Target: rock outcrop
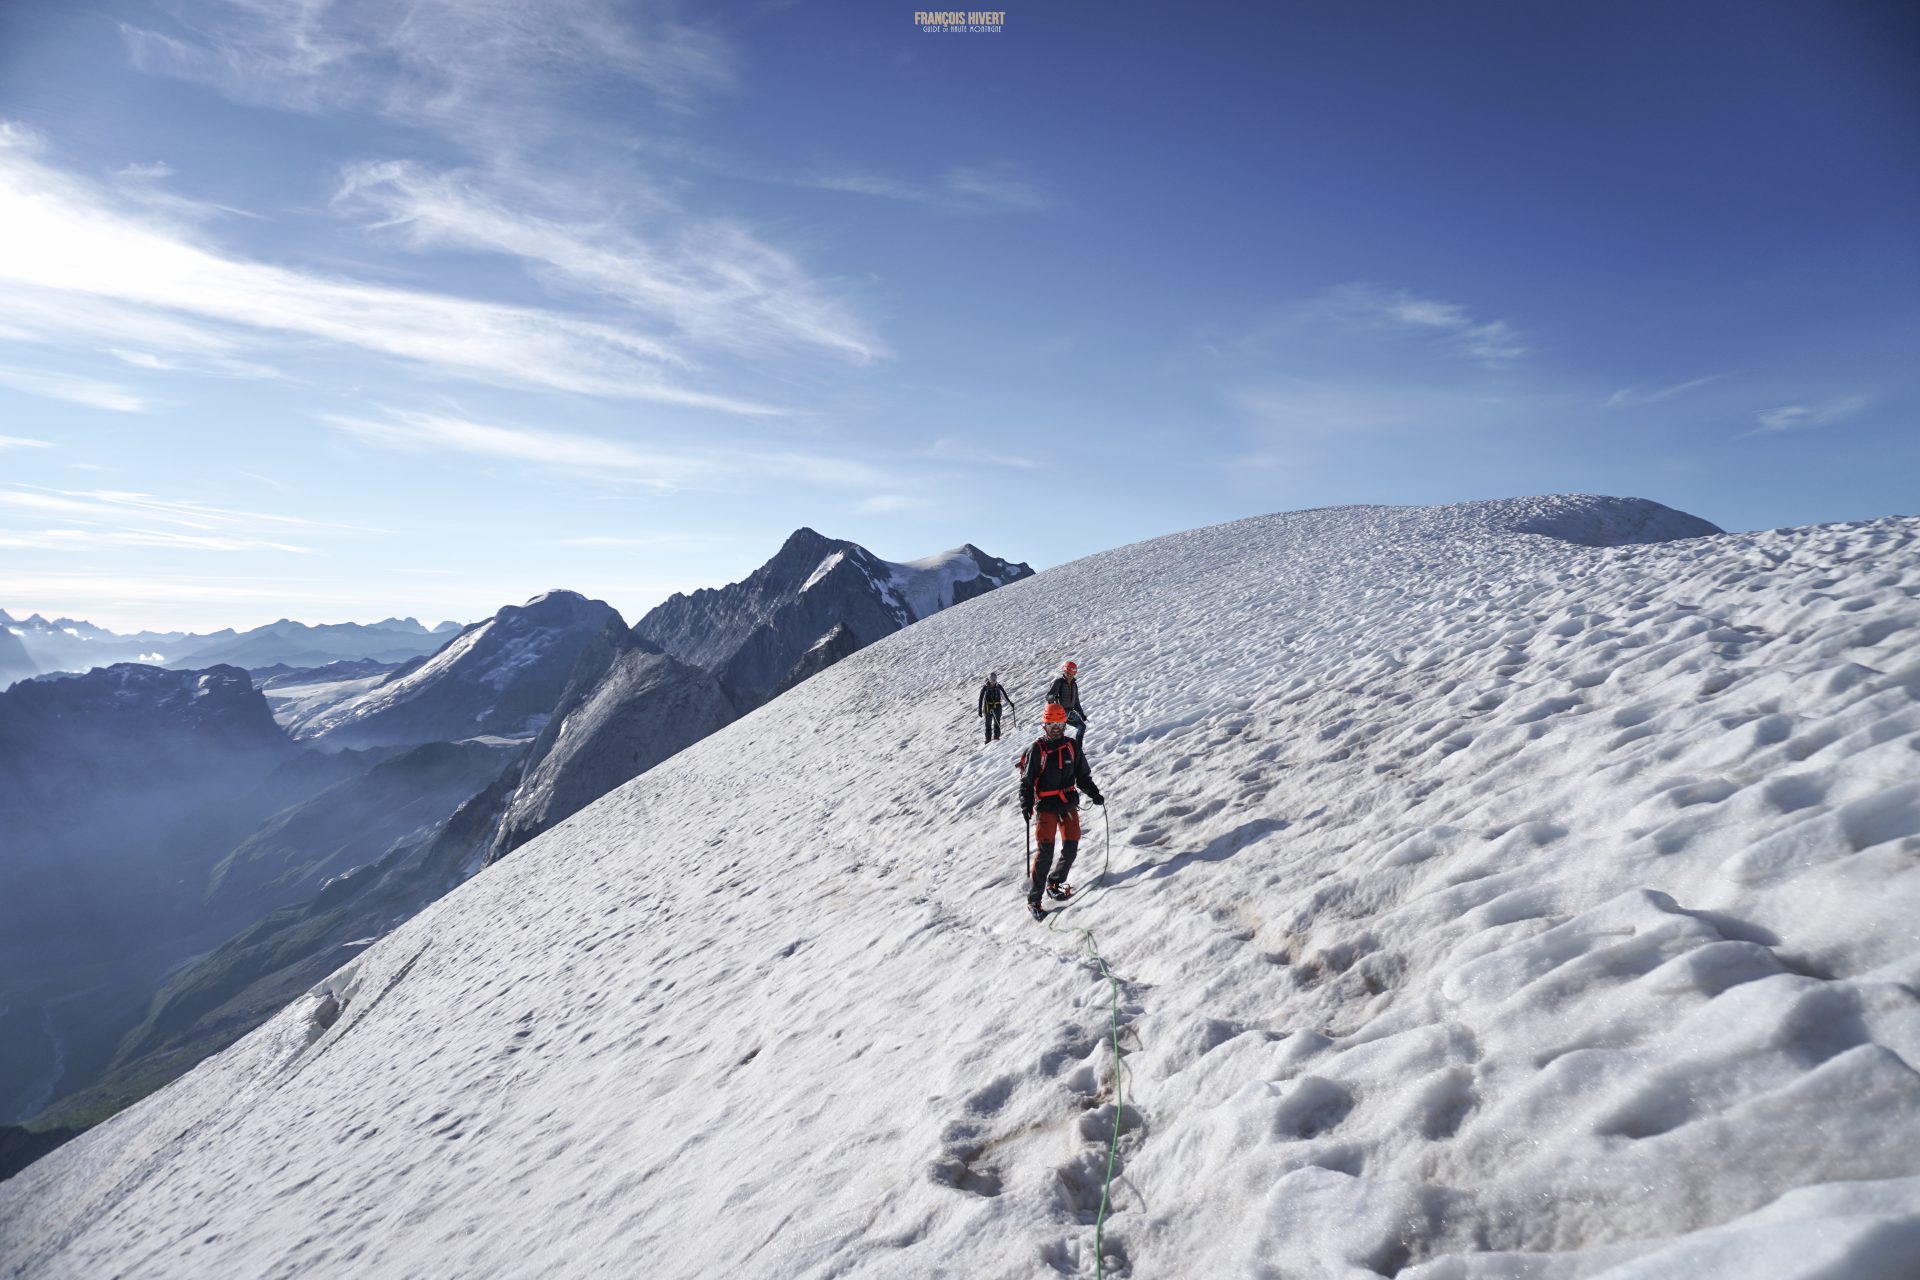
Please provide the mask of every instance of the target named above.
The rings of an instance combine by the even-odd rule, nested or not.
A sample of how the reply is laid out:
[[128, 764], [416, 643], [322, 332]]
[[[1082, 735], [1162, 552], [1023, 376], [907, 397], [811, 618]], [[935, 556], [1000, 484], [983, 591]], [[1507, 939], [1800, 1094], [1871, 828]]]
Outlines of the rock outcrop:
[[420, 665], [400, 670], [366, 692], [336, 703], [301, 725], [298, 734], [329, 747], [415, 744], [487, 736], [530, 738], [539, 732], [567, 688], [581, 653], [609, 628], [625, 628], [612, 606], [569, 591], [550, 591], [519, 606], [504, 607], [494, 617], [466, 628]]
[[[669, 654], [713, 673], [741, 712], [754, 708], [795, 682], [788, 679], [815, 648], [839, 629], [845, 631], [820, 654], [846, 655], [929, 615], [1029, 575], [1030, 567], [989, 556], [970, 544], [914, 562], [886, 562], [855, 543], [827, 538], [806, 527], [791, 535], [776, 555], [747, 578], [724, 588], [675, 595], [641, 618], [634, 630]], [[804, 672], [809, 675], [831, 663], [820, 662]]]

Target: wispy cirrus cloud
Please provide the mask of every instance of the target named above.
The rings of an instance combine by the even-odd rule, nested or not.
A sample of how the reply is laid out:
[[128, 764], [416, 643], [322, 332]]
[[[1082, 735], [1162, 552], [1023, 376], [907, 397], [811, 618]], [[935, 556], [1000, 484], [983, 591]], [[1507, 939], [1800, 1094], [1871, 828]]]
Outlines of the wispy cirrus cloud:
[[[765, 411], [739, 396], [693, 390], [695, 352], [765, 355], [793, 350], [867, 362], [885, 350], [830, 283], [813, 278], [799, 260], [738, 220], [702, 215], [681, 206], [684, 187], [637, 175], [631, 163], [637, 121], [608, 119], [604, 104], [640, 85], [669, 125], [737, 82], [732, 44], [671, 0], [269, 0], [175, 0], [173, 26], [122, 27], [137, 68], [207, 84], [240, 101], [310, 112], [370, 112], [452, 142], [479, 161], [471, 169], [392, 161], [348, 166], [333, 208], [366, 218], [388, 241], [418, 252], [489, 253], [514, 257], [567, 301], [551, 310], [504, 308], [467, 317], [501, 339], [469, 354], [442, 346], [433, 359], [476, 379], [539, 384], [737, 413]], [[142, 166], [140, 188], [152, 199], [167, 175]], [[985, 172], [972, 180], [984, 189], [996, 176]]]
[[366, 283], [254, 262], [204, 247], [183, 233], [119, 209], [98, 190], [41, 162], [38, 141], [16, 126], [0, 126], [0, 222], [10, 233], [0, 239], [0, 280], [32, 297], [28, 305], [7, 315], [7, 336], [34, 335], [37, 315], [42, 328], [70, 332], [105, 311], [118, 335], [142, 330], [148, 347], [168, 348], [170, 338], [190, 348], [234, 348], [273, 337], [313, 338], [498, 384], [539, 387], [750, 415], [772, 412], [767, 406], [686, 387], [681, 380], [691, 361], [656, 339], [608, 323], [536, 309]]
[[955, 166], [933, 181], [917, 181], [852, 170], [829, 171], [798, 178], [795, 185], [914, 203], [952, 212], [971, 213], [1038, 213], [1052, 208], [1057, 201], [1038, 183], [1025, 177], [1010, 165]]
[[1830, 426], [1855, 416], [1871, 404], [1871, 396], [1855, 394], [1821, 404], [1787, 404], [1757, 413], [1760, 426], [1745, 434], [1767, 434]]
[[163, 161], [124, 165], [110, 174], [111, 180], [119, 193], [135, 203], [194, 221], [221, 216], [235, 216], [263, 221], [262, 215], [228, 205], [183, 196], [163, 185], [176, 171]]
[[977, 444], [949, 436], [936, 438], [924, 452], [926, 456], [939, 461], [974, 467], [1037, 470], [1043, 465], [1035, 459], [1021, 455], [997, 451], [983, 444]]
[[682, 533], [661, 533], [646, 535], [583, 535], [550, 540], [546, 545], [575, 550], [676, 550], [699, 546], [715, 545], [723, 540], [713, 535]]
[[477, 457], [617, 483], [638, 484], [664, 492], [689, 488], [735, 490], [744, 482], [796, 482], [851, 489], [891, 488], [894, 480], [886, 472], [866, 462], [810, 451], [696, 447], [671, 449], [645, 448], [605, 437], [475, 421], [454, 414], [384, 409], [379, 417], [322, 414], [325, 423], [368, 444], [399, 452]]
[[482, 189], [474, 175], [437, 172], [404, 161], [354, 165], [345, 172], [335, 205], [369, 213], [415, 248], [475, 250], [505, 254], [527, 261], [552, 282], [618, 301], [646, 320], [698, 345], [752, 351], [784, 347], [812, 348], [865, 363], [883, 353], [879, 343], [849, 309], [809, 276], [792, 256], [766, 243], [737, 222], [676, 217], [673, 229], [649, 238], [608, 222], [581, 223], [536, 215], [511, 207]]
[[1221, 395], [1245, 434], [1241, 447], [1221, 459], [1228, 470], [1286, 468], [1300, 472], [1340, 457], [1361, 436], [1417, 450], [1430, 441], [1461, 438], [1490, 429], [1510, 429], [1525, 416], [1564, 411], [1566, 394], [1513, 367], [1527, 349], [1513, 324], [1479, 316], [1465, 305], [1363, 283], [1350, 283], [1286, 304], [1269, 313], [1262, 324], [1203, 347], [1209, 364], [1230, 374]]
[[1725, 374], [1716, 374], [1693, 379], [1677, 384], [1645, 392], [1632, 388], [1623, 388], [1616, 391], [1605, 401], [1603, 407], [1608, 408], [1635, 407], [1658, 403], [1687, 393], [1722, 379]]
[[1352, 359], [1364, 353], [1356, 349], [1362, 339], [1377, 349], [1383, 342], [1436, 344], [1440, 352], [1494, 369], [1506, 368], [1529, 351], [1521, 332], [1510, 321], [1477, 317], [1467, 306], [1355, 281], [1276, 308], [1262, 324], [1223, 347], [1211, 346], [1218, 355], [1240, 360], [1270, 352], [1277, 347], [1342, 344], [1344, 355]]
[[[37, 288], [15, 280], [0, 316], [0, 337], [17, 341], [59, 342], [69, 346], [92, 344], [126, 363], [152, 368], [184, 366], [219, 368], [235, 363], [242, 337], [163, 310], [93, 294], [51, 287]], [[4, 183], [4, 126], [0, 126], [0, 183]], [[172, 359], [153, 355], [154, 350], [166, 350]]]
[[328, 522], [218, 506], [135, 491], [103, 489], [74, 490], [17, 484], [0, 488], [0, 549], [81, 552], [138, 548], [188, 552], [271, 552], [304, 555], [316, 554], [312, 547], [287, 540], [289, 536], [324, 536], [371, 531]]
[[268, 529], [342, 533], [377, 533], [377, 529], [293, 516], [222, 507], [186, 499], [171, 499], [136, 491], [100, 489], [70, 490], [33, 485], [15, 484], [0, 488], [0, 509], [63, 517], [70, 523], [109, 528], [159, 523], [209, 533], [225, 530]]
[[700, 470], [686, 458], [643, 450], [623, 443], [589, 435], [481, 423], [445, 414], [389, 411], [381, 418], [325, 415], [324, 422], [367, 443], [400, 452], [460, 454], [559, 470], [606, 476], [665, 490], [681, 487]]
[[173, 176], [175, 172], [172, 166], [163, 161], [130, 163], [113, 172], [113, 176], [119, 180], [142, 181], [154, 181]]
[[1232, 392], [1227, 399], [1251, 422], [1290, 441], [1340, 438], [1357, 434], [1413, 428], [1441, 429], [1512, 412], [1510, 401], [1501, 395], [1454, 386], [1430, 385], [1387, 386], [1358, 384], [1337, 380], [1290, 378], [1271, 380]]
[[669, 108], [682, 109], [735, 83], [734, 54], [725, 40], [680, 18], [673, 3], [613, 3], [607, 0], [272, 0], [178, 0], [176, 34], [125, 23], [120, 29], [137, 68], [209, 85], [242, 102], [308, 111], [342, 107], [377, 110], [393, 118], [457, 133], [472, 133], [503, 122], [522, 126], [543, 101], [586, 80], [642, 84]]
[[220, 535], [199, 535], [160, 530], [109, 530], [54, 528], [28, 531], [0, 529], [0, 548], [66, 551], [88, 551], [106, 548], [154, 548], [172, 550], [233, 552], [265, 550], [307, 555], [316, 554], [311, 548], [276, 541]]
[[1469, 442], [1499, 438], [1565, 416], [1574, 398], [1570, 394], [1544, 388], [1516, 388], [1490, 384], [1485, 377], [1391, 381], [1327, 376], [1268, 377], [1228, 391], [1224, 397], [1242, 427], [1241, 447], [1216, 460], [1228, 473], [1284, 471], [1298, 477], [1316, 473], [1362, 455], [1376, 473], [1411, 465], [1414, 458], [1456, 457]]
[[152, 404], [149, 400], [130, 389], [116, 384], [84, 377], [4, 366], [0, 366], [0, 385], [37, 396], [115, 412], [136, 413], [145, 411]]
[[1363, 283], [1353, 283], [1334, 288], [1307, 305], [1309, 316], [1347, 328], [1428, 333], [1444, 339], [1458, 352], [1482, 363], [1496, 365], [1512, 361], [1526, 354], [1527, 347], [1515, 327], [1507, 321], [1478, 319], [1463, 305], [1421, 297], [1404, 290], [1387, 290]]
[[0, 435], [0, 449], [19, 448], [52, 448], [52, 442], [31, 438]]
[[630, 139], [631, 148], [667, 164], [739, 181], [775, 186], [840, 192], [919, 205], [957, 214], [1040, 213], [1060, 207], [1061, 199], [1047, 184], [1029, 175], [1021, 166], [1006, 160], [954, 165], [937, 174], [906, 176], [882, 173], [855, 165], [830, 163], [798, 167], [770, 162], [682, 136], [651, 134]]
[[134, 368], [155, 372], [189, 372], [229, 378], [276, 379], [284, 376], [276, 367], [243, 356], [245, 334], [224, 332], [221, 325], [190, 321], [149, 306], [55, 289], [35, 288], [22, 284], [10, 289], [0, 316], [0, 340], [96, 351]]

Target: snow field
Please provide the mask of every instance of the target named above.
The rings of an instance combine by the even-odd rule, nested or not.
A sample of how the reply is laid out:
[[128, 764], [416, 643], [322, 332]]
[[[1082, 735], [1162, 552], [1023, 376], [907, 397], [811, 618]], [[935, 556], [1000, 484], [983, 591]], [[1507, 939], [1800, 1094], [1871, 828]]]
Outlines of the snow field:
[[[1120, 983], [1128, 1085], [1105, 1266], [1112, 1275], [1571, 1280], [1590, 1276], [1898, 1280], [1920, 1247], [1920, 521], [1903, 519], [1608, 549], [1572, 545], [1522, 527], [1594, 539], [1647, 512], [1603, 499], [1538, 499], [1426, 509], [1330, 508], [1203, 529], [1088, 558], [944, 612], [864, 650], [581, 812], [412, 920], [233, 1050], [0, 1187], [0, 1272], [8, 1275], [1087, 1276], [1114, 1107], [1107, 985], [1066, 926], [1089, 926]], [[1113, 818], [1111, 873], [1046, 931], [1024, 916], [1012, 766], [1060, 659], [1080, 661], [1091, 759]], [[1021, 713], [1003, 742], [981, 746], [972, 693], [998, 669]], [[1102, 861], [1096, 808], [1075, 880], [1089, 886]]]

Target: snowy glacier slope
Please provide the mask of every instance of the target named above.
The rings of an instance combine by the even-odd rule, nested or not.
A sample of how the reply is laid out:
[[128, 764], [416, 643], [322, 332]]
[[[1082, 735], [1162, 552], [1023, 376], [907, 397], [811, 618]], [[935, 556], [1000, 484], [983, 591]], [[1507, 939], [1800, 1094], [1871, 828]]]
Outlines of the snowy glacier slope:
[[[1531, 499], [1426, 509], [1342, 508], [1239, 521], [1092, 556], [944, 612], [869, 647], [587, 808], [427, 910], [235, 1048], [0, 1187], [0, 1273], [12, 1276], [1090, 1276], [1107, 1142], [1121, 1122], [1106, 1274], [1161, 1277], [1898, 1279], [1920, 1249], [1920, 521], [1898, 519], [1608, 549], [1546, 536], [1627, 521], [1636, 510], [1604, 499]], [[1080, 661], [1095, 772], [1111, 800], [1112, 870], [1047, 930], [1021, 909], [1011, 740], [979, 746], [972, 693], [991, 667], [1029, 710], [1039, 685], [1064, 656]], [[1067, 926], [1088, 926], [1119, 982], [1127, 1106], [1116, 1114], [1106, 985]]]

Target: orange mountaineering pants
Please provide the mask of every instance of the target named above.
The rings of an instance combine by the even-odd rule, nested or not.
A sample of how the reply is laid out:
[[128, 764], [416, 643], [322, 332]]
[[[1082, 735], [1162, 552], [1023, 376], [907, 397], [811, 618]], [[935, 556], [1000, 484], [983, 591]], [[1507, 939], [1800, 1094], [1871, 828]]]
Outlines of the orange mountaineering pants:
[[[1037, 815], [1034, 852], [1029, 871], [1029, 900], [1038, 902], [1043, 884], [1050, 879], [1065, 880], [1074, 862], [1081, 833], [1079, 817], [1075, 809], [1062, 813], [1042, 808]], [[1055, 865], [1053, 854], [1056, 831], [1061, 839], [1060, 861]]]

